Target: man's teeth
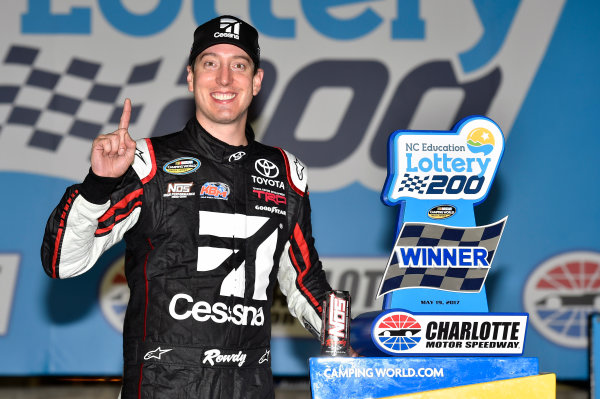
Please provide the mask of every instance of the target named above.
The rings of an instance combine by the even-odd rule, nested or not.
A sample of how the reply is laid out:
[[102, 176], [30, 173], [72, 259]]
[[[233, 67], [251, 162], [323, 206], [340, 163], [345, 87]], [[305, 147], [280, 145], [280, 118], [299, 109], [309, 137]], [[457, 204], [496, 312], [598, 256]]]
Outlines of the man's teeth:
[[229, 100], [234, 98], [236, 94], [232, 93], [212, 93], [212, 97], [218, 100]]

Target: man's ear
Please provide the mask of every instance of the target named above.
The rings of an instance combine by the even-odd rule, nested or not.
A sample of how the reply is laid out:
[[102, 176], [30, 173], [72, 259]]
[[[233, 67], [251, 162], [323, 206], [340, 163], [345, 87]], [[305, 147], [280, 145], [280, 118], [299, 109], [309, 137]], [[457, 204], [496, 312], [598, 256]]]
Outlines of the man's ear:
[[259, 67], [253, 77], [253, 95], [256, 96], [260, 91], [262, 86], [262, 82], [264, 74], [264, 70], [260, 68]]
[[188, 65], [186, 68], [187, 68], [187, 76], [188, 90], [191, 92], [193, 92], [194, 86], [194, 73], [192, 67]]

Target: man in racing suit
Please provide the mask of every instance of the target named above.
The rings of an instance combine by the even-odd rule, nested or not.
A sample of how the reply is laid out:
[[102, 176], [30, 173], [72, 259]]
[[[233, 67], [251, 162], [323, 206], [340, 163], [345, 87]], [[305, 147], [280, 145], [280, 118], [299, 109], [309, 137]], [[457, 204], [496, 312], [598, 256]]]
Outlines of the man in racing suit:
[[[92, 147], [92, 166], [83, 183], [69, 187], [48, 221], [41, 252], [44, 269], [53, 278], [73, 277], [89, 270], [103, 252], [122, 239], [126, 242], [125, 272], [130, 290], [130, 299], [126, 313], [123, 333], [124, 367], [122, 398], [255, 398], [274, 397], [270, 361], [270, 310], [276, 281], [286, 296], [290, 310], [312, 334], [318, 335], [321, 327], [321, 304], [329, 288], [312, 238], [306, 168], [295, 156], [283, 150], [258, 143], [246, 122], [248, 105], [260, 89], [263, 71], [259, 68], [258, 34], [254, 28], [235, 17], [223, 16], [203, 24], [196, 30], [188, 68], [188, 85], [196, 104], [196, 114], [180, 132], [133, 142], [127, 132], [132, 103], [126, 99], [118, 131], [97, 137]], [[237, 35], [227, 35], [223, 29], [232, 25]]]

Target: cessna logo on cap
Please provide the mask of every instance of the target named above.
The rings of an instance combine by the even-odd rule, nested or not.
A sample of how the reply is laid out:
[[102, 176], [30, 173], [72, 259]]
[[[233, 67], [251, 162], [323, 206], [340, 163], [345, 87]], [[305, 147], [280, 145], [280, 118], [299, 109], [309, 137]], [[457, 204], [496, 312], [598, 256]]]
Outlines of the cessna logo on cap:
[[233, 38], [239, 40], [239, 34], [241, 22], [235, 19], [229, 18], [221, 18], [220, 23], [220, 28], [224, 32], [215, 32], [214, 35], [215, 38], [222, 37], [226, 37]]

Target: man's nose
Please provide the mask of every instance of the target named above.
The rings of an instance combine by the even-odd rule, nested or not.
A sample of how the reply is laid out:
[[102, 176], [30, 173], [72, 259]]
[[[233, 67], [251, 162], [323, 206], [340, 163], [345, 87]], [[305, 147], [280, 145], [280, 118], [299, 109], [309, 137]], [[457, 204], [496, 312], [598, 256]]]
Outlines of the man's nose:
[[227, 85], [231, 82], [232, 76], [231, 74], [232, 72], [228, 65], [227, 67], [225, 64], [225, 66], [221, 66], [221, 67], [218, 72], [217, 80], [220, 85]]

